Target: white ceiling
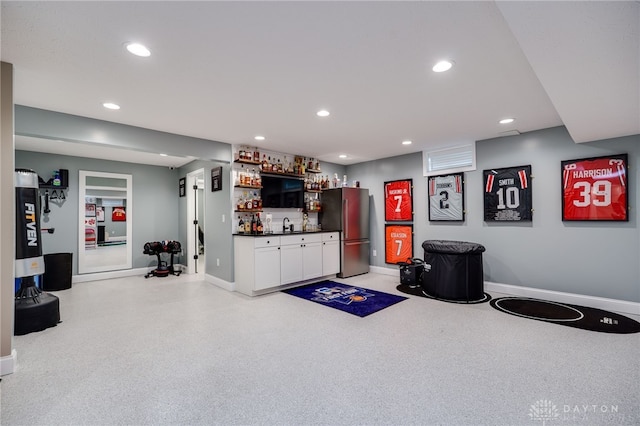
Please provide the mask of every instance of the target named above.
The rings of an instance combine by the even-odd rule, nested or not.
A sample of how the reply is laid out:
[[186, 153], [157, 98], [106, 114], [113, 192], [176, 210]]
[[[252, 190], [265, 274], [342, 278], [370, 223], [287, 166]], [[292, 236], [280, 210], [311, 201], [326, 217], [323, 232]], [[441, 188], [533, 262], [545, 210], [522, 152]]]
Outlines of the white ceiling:
[[[248, 2], [1, 2], [1, 60], [14, 64], [14, 103], [29, 106], [234, 144], [252, 144], [268, 150], [306, 155], [342, 165], [501, 136], [502, 132], [529, 131], [565, 124], [576, 143], [640, 134], [640, 2]], [[146, 44], [153, 53], [148, 59], [131, 56], [123, 47], [130, 40]], [[442, 57], [455, 60], [455, 67], [447, 73], [432, 73], [431, 66]], [[103, 109], [105, 100], [121, 104], [119, 112]], [[314, 114], [323, 107], [332, 115], [321, 119]], [[510, 126], [497, 124], [504, 117], [517, 118]], [[258, 133], [267, 137], [262, 143], [252, 140]], [[400, 144], [407, 138], [414, 142], [408, 147]]]

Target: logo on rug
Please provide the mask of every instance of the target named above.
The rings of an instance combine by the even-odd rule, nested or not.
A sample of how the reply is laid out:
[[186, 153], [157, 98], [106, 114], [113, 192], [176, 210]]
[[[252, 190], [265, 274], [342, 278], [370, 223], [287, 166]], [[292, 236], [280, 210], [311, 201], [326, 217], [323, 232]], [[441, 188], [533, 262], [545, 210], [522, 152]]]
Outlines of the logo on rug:
[[363, 289], [354, 287], [345, 287], [336, 286], [332, 287], [323, 287], [315, 289], [312, 300], [317, 302], [330, 303], [335, 302], [346, 305], [349, 305], [354, 302], [364, 302], [369, 298], [375, 296], [375, 294], [368, 292]]
[[547, 421], [554, 420], [558, 418], [560, 414], [555, 404], [548, 400], [539, 400], [534, 404], [530, 406], [529, 415], [532, 420], [542, 421], [542, 425], [544, 426]]

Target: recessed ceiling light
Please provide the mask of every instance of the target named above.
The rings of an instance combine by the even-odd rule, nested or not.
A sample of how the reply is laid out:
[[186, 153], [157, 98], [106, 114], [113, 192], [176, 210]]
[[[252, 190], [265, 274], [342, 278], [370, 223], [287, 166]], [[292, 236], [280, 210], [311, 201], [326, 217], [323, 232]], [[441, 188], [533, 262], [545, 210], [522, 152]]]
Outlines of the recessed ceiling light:
[[406, 140], [401, 143], [404, 145], [411, 145], [412, 143], [412, 141], [410, 140]]
[[499, 121], [500, 124], [508, 124], [513, 122], [516, 120], [513, 118], [506, 118]]
[[120, 106], [114, 103], [109, 102], [105, 102], [104, 104], [103, 102], [103, 107], [107, 108], [108, 109], [115, 110], [119, 110], [120, 108]]
[[447, 71], [452, 68], [453, 64], [453, 61], [446, 60], [442, 60], [435, 64], [432, 69], [435, 72], [442, 72]]
[[126, 49], [131, 53], [137, 56], [143, 57], [147, 57], [151, 54], [148, 48], [141, 44], [137, 43], [130, 43], [126, 45]]
[[330, 115], [330, 112], [326, 110], [321, 110], [317, 112], [317, 116], [322, 117], [326, 117]]
[[344, 159], [348, 158], [347, 157], [347, 155], [345, 154], [341, 154], [340, 153], [339, 158]]
[[266, 139], [265, 138], [264, 136], [257, 135], [259, 136], [255, 136], [254, 139], [258, 141], [262, 141]]
[[165, 157], [169, 156], [168, 155], [164, 153], [160, 153], [159, 155]]

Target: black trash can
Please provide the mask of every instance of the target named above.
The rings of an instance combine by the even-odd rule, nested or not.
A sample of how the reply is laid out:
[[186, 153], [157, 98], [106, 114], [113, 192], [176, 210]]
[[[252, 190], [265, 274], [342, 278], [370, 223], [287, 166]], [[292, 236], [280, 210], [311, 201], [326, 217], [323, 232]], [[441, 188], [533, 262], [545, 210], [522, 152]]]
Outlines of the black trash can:
[[485, 246], [475, 243], [459, 241], [435, 240], [428, 240], [423, 242], [422, 246], [424, 250], [425, 263], [431, 266], [430, 271], [423, 274], [422, 289], [427, 295], [444, 300], [473, 302], [484, 299], [484, 287], [482, 254], [485, 250]]
[[52, 291], [69, 289], [72, 285], [72, 253], [53, 253], [53, 254], [44, 254], [45, 271], [43, 275], [43, 285], [42, 289], [45, 291]]

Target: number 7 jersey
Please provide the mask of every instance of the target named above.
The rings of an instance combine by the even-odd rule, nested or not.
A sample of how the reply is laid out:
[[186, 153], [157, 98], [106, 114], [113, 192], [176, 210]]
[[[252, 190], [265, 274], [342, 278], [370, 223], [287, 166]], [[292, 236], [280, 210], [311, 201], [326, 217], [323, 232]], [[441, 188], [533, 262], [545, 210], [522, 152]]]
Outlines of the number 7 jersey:
[[628, 220], [627, 209], [627, 154], [613, 156], [564, 161], [562, 162], [563, 220]]

